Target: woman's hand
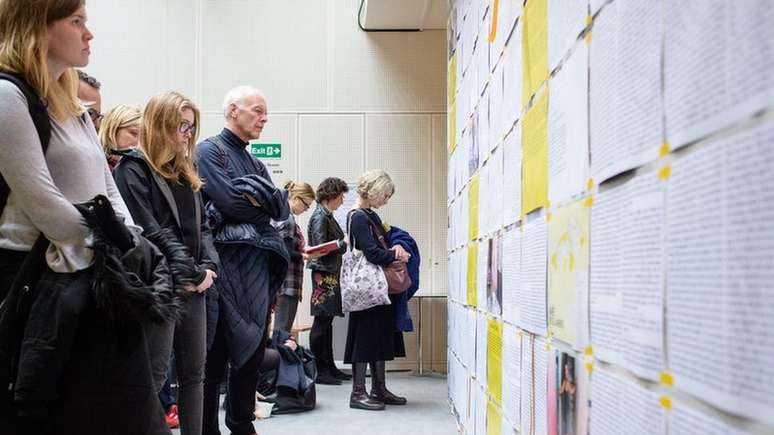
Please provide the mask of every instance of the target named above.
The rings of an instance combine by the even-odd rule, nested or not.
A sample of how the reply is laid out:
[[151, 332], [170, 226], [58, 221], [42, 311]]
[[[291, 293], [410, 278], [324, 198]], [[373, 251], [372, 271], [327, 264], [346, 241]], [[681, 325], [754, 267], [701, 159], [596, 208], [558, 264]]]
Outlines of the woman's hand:
[[304, 253], [302, 253], [302, 257], [304, 261], [307, 261], [319, 258], [325, 255], [326, 254], [316, 253], [310, 254]]
[[213, 271], [209, 269], [205, 269], [205, 277], [203, 281], [198, 285], [190, 291], [201, 293], [205, 291], [211, 287], [214, 282], [215, 278], [217, 278], [217, 274]]
[[396, 252], [396, 260], [406, 263], [408, 262], [411, 256], [411, 254], [406, 251], [401, 245], [395, 245], [390, 249]]

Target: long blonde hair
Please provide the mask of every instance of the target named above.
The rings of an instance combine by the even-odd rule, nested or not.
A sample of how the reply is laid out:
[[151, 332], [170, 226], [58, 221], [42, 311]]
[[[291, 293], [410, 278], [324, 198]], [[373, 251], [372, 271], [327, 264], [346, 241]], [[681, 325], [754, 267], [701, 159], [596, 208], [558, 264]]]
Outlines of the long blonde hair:
[[118, 148], [117, 139], [117, 132], [121, 129], [140, 125], [141, 112], [137, 108], [119, 104], [110, 109], [106, 114], [100, 126], [99, 137], [106, 155], [109, 156], [111, 150], [115, 150]]
[[200, 124], [200, 112], [196, 105], [190, 100], [178, 92], [172, 91], [167, 91], [150, 98], [143, 111], [139, 139], [139, 145], [144, 152], [152, 168], [164, 178], [174, 182], [179, 182], [181, 177], [187, 180], [194, 191], [198, 191], [204, 184], [198, 176], [194, 162], [196, 141], [198, 136], [198, 131], [191, 136], [185, 150], [177, 151], [178, 147], [176, 137], [182, 119], [182, 111], [189, 108], [194, 114], [194, 125], [198, 128]]
[[72, 15], [84, 4], [85, 0], [0, 0], [0, 70], [21, 75], [45, 102], [47, 102], [50, 114], [61, 121], [70, 116], [80, 116], [85, 110], [81, 105], [77, 97], [77, 87], [78, 83], [77, 72], [72, 68], [68, 68], [56, 82], [51, 79], [47, 61], [48, 51], [46, 42], [48, 26], [54, 22]]

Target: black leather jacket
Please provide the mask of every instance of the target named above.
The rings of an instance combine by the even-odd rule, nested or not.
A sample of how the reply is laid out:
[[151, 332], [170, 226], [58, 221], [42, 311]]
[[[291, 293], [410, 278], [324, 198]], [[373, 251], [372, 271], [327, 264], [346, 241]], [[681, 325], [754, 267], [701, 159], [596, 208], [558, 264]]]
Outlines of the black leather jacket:
[[[317, 203], [317, 206], [310, 219], [308, 226], [308, 239], [307, 246], [313, 246], [335, 240], [341, 240], [345, 238], [345, 234], [334, 217], [332, 212], [328, 211], [321, 204]], [[338, 250], [330, 253], [322, 257], [309, 261], [307, 267], [312, 270], [337, 274], [341, 271], [343, 250]]]

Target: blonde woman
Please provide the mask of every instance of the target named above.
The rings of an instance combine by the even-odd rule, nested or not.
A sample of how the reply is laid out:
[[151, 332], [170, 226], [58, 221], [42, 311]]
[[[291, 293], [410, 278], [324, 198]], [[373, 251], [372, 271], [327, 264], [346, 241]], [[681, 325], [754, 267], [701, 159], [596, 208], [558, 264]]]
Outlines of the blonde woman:
[[[105, 259], [103, 248], [113, 241], [88, 236], [103, 228], [86, 222], [77, 205], [101, 196], [85, 208], [118, 214], [111, 222], [126, 242], [125, 224], [132, 224], [131, 217], [115, 186], [92, 123], [76, 96], [77, 74], [74, 68], [88, 65], [92, 35], [86, 24], [87, 15], [83, 0], [0, 0], [0, 72], [14, 75], [18, 81], [0, 80], [0, 172], [10, 191], [0, 216], [0, 298], [10, 289], [0, 314], [1, 377], [6, 392], [0, 398], [0, 430], [4, 433], [48, 433], [54, 430], [61, 434], [145, 434], [152, 419], [163, 421], [148, 367], [149, 356], [140, 323], [162, 303], [149, 301], [145, 281], [128, 289], [95, 260], [99, 248], [100, 258]], [[131, 291], [133, 298], [121, 312], [110, 311], [95, 301], [107, 294], [114, 296]], [[13, 315], [26, 322], [23, 338], [7, 326], [6, 319]], [[9, 370], [8, 351], [16, 352], [16, 340], [21, 338], [16, 376]], [[29, 285], [20, 294], [11, 282], [20, 275]], [[131, 257], [135, 248], [124, 251], [115, 244], [109, 246]], [[18, 303], [32, 304], [28, 315], [22, 311]], [[163, 289], [154, 285], [154, 298]], [[122, 261], [114, 261], [111, 266], [123, 266]], [[28, 275], [33, 264], [34, 280]], [[139, 308], [138, 300], [148, 303]], [[138, 271], [134, 279], [145, 276]]]
[[216, 276], [215, 255], [208, 247], [212, 246], [209, 228], [205, 219], [201, 191], [203, 184], [197, 173], [193, 159], [200, 116], [198, 108], [187, 98], [176, 92], [163, 92], [150, 99], [143, 111], [139, 140], [139, 149], [126, 153], [114, 172], [116, 182], [135, 221], [148, 233], [165, 231], [173, 234], [188, 251], [190, 264], [173, 276], [176, 286], [185, 293], [182, 317], [177, 324], [170, 322], [152, 331], [151, 350], [157, 393], [166, 380], [172, 348], [174, 347], [179, 386], [179, 418], [183, 434], [201, 434], [202, 428], [204, 367], [206, 354], [206, 316], [205, 291], [211, 287]]
[[298, 304], [301, 298], [304, 265], [304, 261], [318, 256], [309, 256], [303, 252], [305, 247], [304, 235], [296, 221], [296, 217], [307, 211], [315, 200], [315, 191], [308, 183], [302, 182], [288, 181], [284, 187], [287, 192], [290, 213], [287, 220], [278, 222], [273, 221], [272, 225], [277, 229], [284, 242], [288, 252], [290, 261], [285, 281], [277, 294], [277, 298], [274, 321], [274, 331], [280, 330], [290, 333], [296, 315]]
[[111, 169], [117, 165], [123, 155], [129, 150], [137, 146], [140, 126], [140, 120], [141, 114], [139, 109], [124, 105], [117, 105], [108, 111], [102, 121], [99, 133], [99, 137], [103, 147], [107, 161]]
[[[394, 306], [395, 296], [390, 295], [393, 304], [376, 306], [362, 311], [350, 313], [345, 351], [344, 362], [353, 364], [353, 385], [350, 400], [350, 408], [369, 410], [383, 410], [386, 405], [406, 405], [406, 399], [395, 395], [386, 389], [385, 372], [385, 361], [392, 360], [396, 357], [405, 357], [405, 347], [401, 332], [394, 332], [395, 318]], [[389, 249], [385, 249], [380, 242], [379, 238], [386, 238], [386, 232], [380, 218], [375, 210], [387, 204], [394, 193], [395, 187], [389, 175], [381, 170], [372, 170], [362, 174], [358, 181], [357, 190], [358, 198], [356, 208], [348, 213], [348, 231], [352, 248], [361, 250], [368, 261], [374, 264], [385, 266], [397, 260], [407, 263], [411, 255], [398, 244]], [[365, 389], [365, 371], [370, 363], [372, 376], [370, 396]]]

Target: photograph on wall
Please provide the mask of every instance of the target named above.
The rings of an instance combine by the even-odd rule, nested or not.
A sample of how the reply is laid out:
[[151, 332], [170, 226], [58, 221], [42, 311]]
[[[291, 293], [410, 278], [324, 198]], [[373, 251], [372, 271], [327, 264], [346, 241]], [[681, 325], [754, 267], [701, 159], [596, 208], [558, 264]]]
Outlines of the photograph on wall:
[[555, 412], [549, 412], [549, 434], [564, 435], [587, 435], [587, 429], [588, 404], [587, 397], [588, 381], [583, 368], [583, 362], [572, 355], [556, 349], [550, 365], [551, 375], [548, 382], [555, 387], [548, 398], [554, 402], [548, 408], [553, 408]]
[[496, 236], [488, 240], [488, 252], [487, 277], [487, 307], [489, 312], [498, 316], [502, 314], [502, 240], [500, 236]]

